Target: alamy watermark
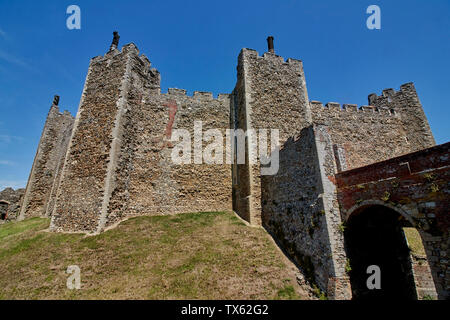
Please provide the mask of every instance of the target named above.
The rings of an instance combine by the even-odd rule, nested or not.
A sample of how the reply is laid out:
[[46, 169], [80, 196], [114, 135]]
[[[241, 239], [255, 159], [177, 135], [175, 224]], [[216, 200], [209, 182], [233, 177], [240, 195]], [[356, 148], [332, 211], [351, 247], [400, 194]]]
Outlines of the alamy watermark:
[[[225, 139], [221, 129], [209, 129], [203, 132], [203, 126], [202, 121], [194, 121], [193, 136], [193, 140], [189, 130], [185, 129], [174, 129], [170, 135], [170, 142], [174, 143], [171, 155], [172, 162], [177, 165], [188, 164], [254, 164], [261, 163], [261, 175], [274, 175], [278, 172], [279, 166], [279, 129], [250, 129], [246, 131], [239, 129], [225, 129]], [[208, 143], [203, 149], [203, 142]]]
[[373, 30], [375, 29], [380, 30], [381, 28], [381, 10], [379, 6], [375, 5], [371, 5], [367, 8], [366, 13], [371, 15], [367, 18], [366, 25], [369, 30]]
[[66, 271], [70, 276], [67, 279], [66, 284], [67, 288], [71, 290], [76, 289], [78, 289], [77, 290], [81, 288], [81, 272], [79, 266], [75, 265], [69, 265]]
[[371, 265], [366, 269], [367, 274], [370, 274], [366, 282], [366, 285], [369, 290], [372, 290], [377, 289], [377, 290], [381, 289], [381, 271], [379, 266], [375, 265]]
[[66, 23], [66, 25], [69, 30], [77, 29], [77, 30], [81, 29], [81, 11], [79, 6], [75, 5], [69, 5], [66, 10], [66, 13], [71, 15], [67, 18]]

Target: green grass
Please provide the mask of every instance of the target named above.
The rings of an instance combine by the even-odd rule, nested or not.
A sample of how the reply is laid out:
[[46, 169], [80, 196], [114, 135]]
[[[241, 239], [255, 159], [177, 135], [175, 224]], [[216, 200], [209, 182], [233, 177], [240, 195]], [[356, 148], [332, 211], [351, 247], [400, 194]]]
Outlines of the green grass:
[[[0, 279], [0, 299], [298, 299], [302, 297], [293, 272], [266, 232], [261, 229], [248, 227], [232, 213], [189, 213], [170, 216], [138, 217], [127, 220], [115, 228], [95, 236], [87, 236], [80, 234], [65, 234], [48, 232], [49, 220], [37, 218], [0, 225], [0, 268], [2, 272]], [[66, 289], [67, 270], [68, 265], [78, 265], [81, 271], [81, 290]]]
[[404, 227], [403, 230], [408, 242], [408, 245], [413, 254], [420, 256], [426, 256], [425, 248], [424, 248], [421, 237], [417, 229], [416, 228], [408, 227]]

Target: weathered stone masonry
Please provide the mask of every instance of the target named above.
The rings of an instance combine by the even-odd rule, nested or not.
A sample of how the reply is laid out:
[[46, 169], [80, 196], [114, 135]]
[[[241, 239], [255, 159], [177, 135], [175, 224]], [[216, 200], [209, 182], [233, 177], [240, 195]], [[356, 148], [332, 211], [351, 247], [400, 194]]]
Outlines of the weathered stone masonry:
[[0, 223], [6, 221], [11, 220], [15, 220], [19, 215], [20, 211], [20, 207], [25, 190], [21, 188], [15, 190], [11, 188], [6, 188], [2, 191], [0, 191]]
[[202, 120], [204, 130], [211, 128], [221, 129], [223, 136], [229, 125], [230, 95], [221, 95], [215, 100], [210, 93], [195, 92], [193, 97], [186, 96], [185, 90], [171, 88], [167, 94], [160, 94], [159, 75], [157, 69], [150, 69], [150, 63], [144, 55], [140, 56], [136, 47], [131, 43], [120, 51], [114, 48], [103, 57], [96, 57], [91, 62], [84, 91], [63, 172], [63, 177], [52, 219], [51, 229], [63, 231], [82, 231], [92, 233], [98, 232], [130, 216], [202, 211], [231, 210], [231, 170], [229, 165], [175, 165], [171, 160], [172, 148], [167, 130], [182, 128], [193, 133], [194, 120]]
[[32, 168], [27, 185], [20, 212], [19, 219], [32, 216], [50, 216], [54, 203], [56, 191], [59, 188], [60, 176], [73, 126], [74, 120], [73, 116], [67, 111], [60, 113], [58, 108], [59, 96], [51, 106], [38, 147]]
[[[309, 100], [302, 61], [292, 59], [284, 59], [274, 53], [273, 40], [269, 41], [269, 51], [261, 56], [254, 50], [243, 48], [238, 58], [236, 86], [231, 94], [221, 94], [216, 98], [209, 92], [196, 92], [189, 97], [184, 89], [169, 89], [167, 93], [160, 93], [160, 74], [138, 50], [134, 44], [129, 44], [118, 50], [118, 33], [107, 54], [91, 59], [76, 120], [66, 113], [62, 115], [52, 106], [41, 140], [27, 187], [21, 213], [21, 218], [37, 215], [51, 216], [51, 231], [98, 233], [131, 216], [167, 214], [200, 211], [234, 211], [251, 224], [264, 227], [303, 271], [308, 281], [335, 299], [349, 299], [353, 294], [346, 268], [348, 261], [342, 227], [348, 219], [346, 215], [348, 197], [343, 197], [342, 178], [356, 173], [351, 170], [435, 146], [435, 142], [413, 84], [403, 84], [397, 92], [392, 89], [384, 90], [381, 96], [369, 95], [369, 106], [358, 107], [350, 104], [322, 103]], [[232, 139], [225, 134], [227, 129], [279, 129], [279, 171], [274, 175], [262, 177], [260, 159], [249, 164], [249, 139], [245, 138], [246, 164], [199, 164], [193, 153], [189, 164], [175, 164], [170, 157], [175, 148], [170, 139], [174, 129], [185, 129], [190, 133], [194, 147], [204, 149], [208, 142], [194, 138], [193, 132], [202, 120], [202, 131], [215, 128], [224, 136], [224, 146]], [[422, 230], [421, 234], [430, 253], [431, 268], [414, 266], [418, 296], [439, 294], [440, 298], [448, 296], [449, 284], [442, 281], [442, 275], [448, 279], [446, 252], [448, 245], [448, 225], [447, 232], [440, 233], [439, 238]], [[448, 185], [448, 177], [436, 170], [436, 180]], [[374, 181], [377, 192], [388, 191], [386, 185]], [[436, 252], [439, 246], [439, 263], [433, 261]], [[231, 156], [224, 147], [223, 160]], [[448, 194], [442, 193], [444, 203], [448, 203]], [[414, 195], [410, 195], [413, 203], [418, 203]], [[449, 215], [445, 209], [439, 215]]]

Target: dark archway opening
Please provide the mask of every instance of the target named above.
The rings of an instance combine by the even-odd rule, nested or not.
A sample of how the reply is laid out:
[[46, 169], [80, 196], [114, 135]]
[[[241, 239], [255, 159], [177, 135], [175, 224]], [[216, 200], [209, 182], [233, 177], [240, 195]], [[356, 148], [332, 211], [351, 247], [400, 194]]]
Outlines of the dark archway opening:
[[[345, 232], [345, 246], [351, 269], [349, 273], [352, 288], [353, 298], [357, 300], [368, 299], [417, 299], [409, 249], [402, 228], [405, 221], [402, 216], [393, 210], [380, 205], [374, 205], [356, 212], [349, 218]], [[367, 285], [367, 279], [372, 275], [367, 273], [367, 268], [373, 264], [380, 268], [381, 289], [369, 289]]]

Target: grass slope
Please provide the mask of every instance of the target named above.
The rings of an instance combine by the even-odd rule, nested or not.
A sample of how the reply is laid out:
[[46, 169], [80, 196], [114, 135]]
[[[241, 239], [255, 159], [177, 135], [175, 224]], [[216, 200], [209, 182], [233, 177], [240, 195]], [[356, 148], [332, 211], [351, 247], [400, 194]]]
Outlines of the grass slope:
[[[95, 236], [87, 236], [80, 234], [64, 234], [46, 232], [49, 225], [49, 219], [36, 218], [0, 225], [0, 299], [300, 299], [304, 292], [295, 282], [295, 271], [264, 230], [246, 226], [233, 213], [191, 213], [172, 216], [138, 217], [123, 222], [116, 228]], [[65, 286], [68, 276], [66, 272], [68, 265], [78, 265], [81, 270], [81, 290], [70, 290]]]

